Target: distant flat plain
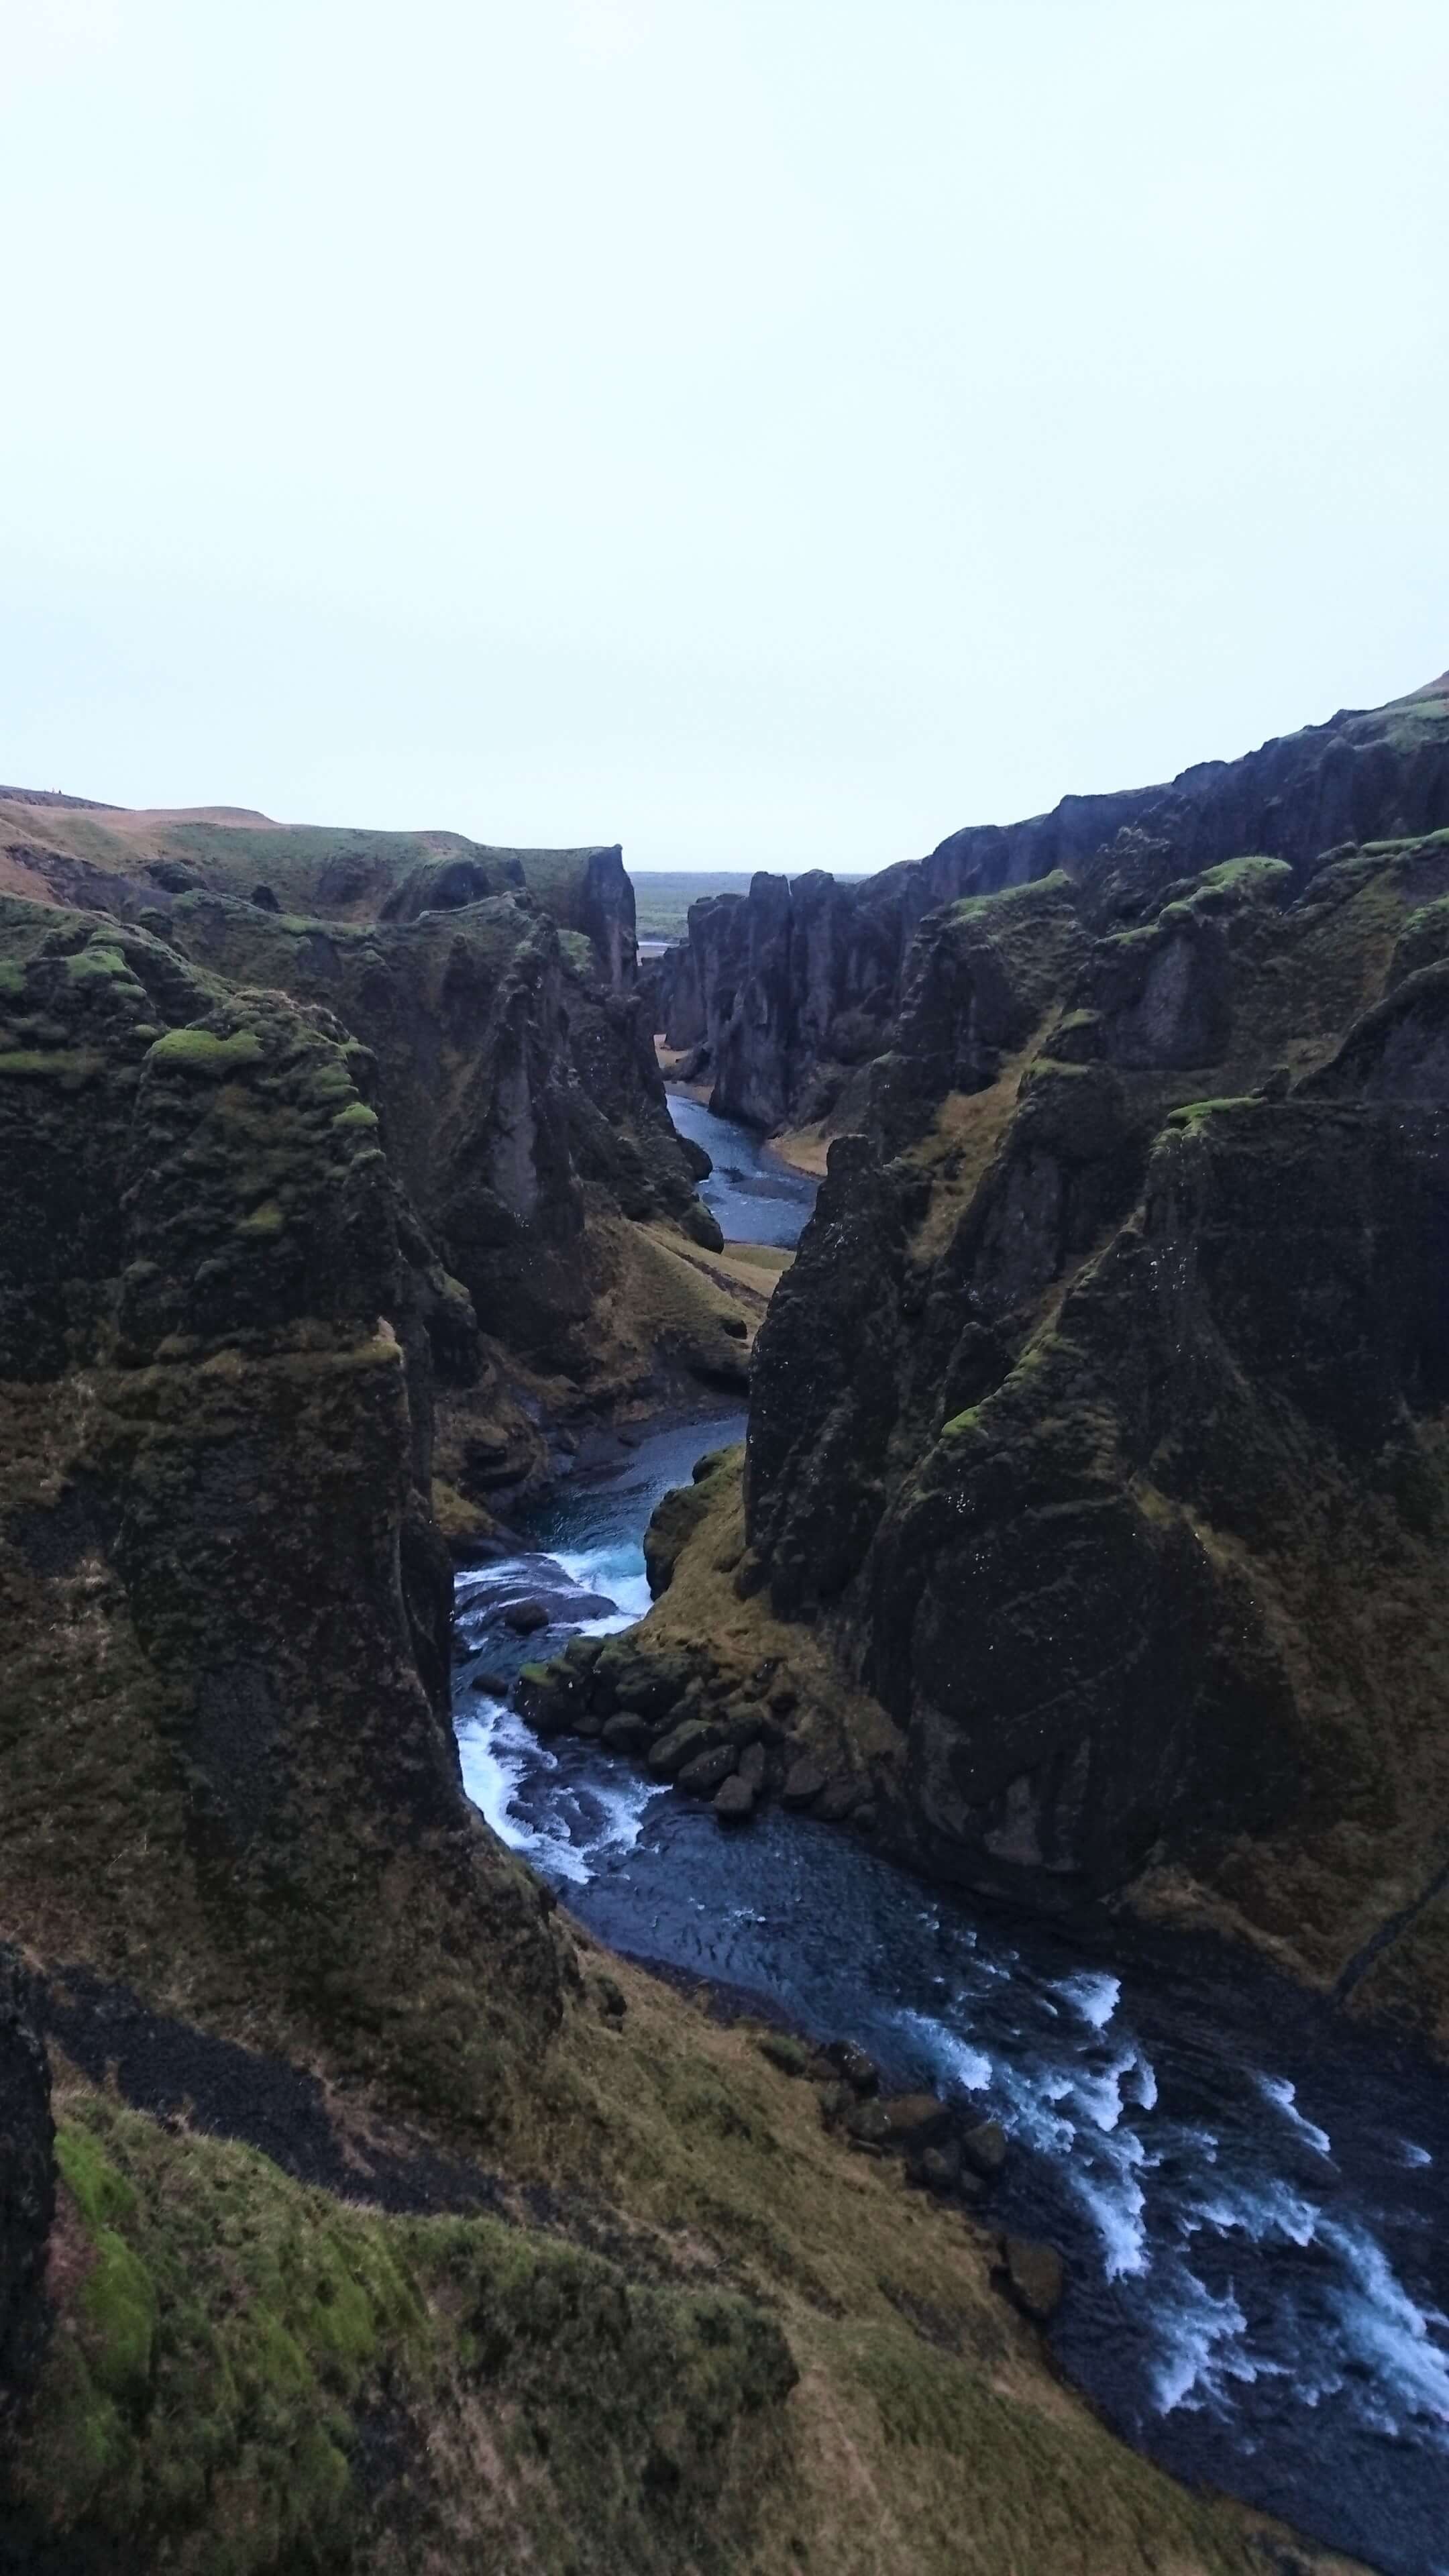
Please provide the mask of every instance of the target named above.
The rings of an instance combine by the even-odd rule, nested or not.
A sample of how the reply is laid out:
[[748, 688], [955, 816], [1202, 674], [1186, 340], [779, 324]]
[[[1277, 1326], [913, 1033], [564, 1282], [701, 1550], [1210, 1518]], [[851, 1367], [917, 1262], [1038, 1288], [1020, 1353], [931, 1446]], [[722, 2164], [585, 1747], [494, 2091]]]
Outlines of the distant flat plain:
[[[755, 871], [750, 869], [732, 871], [638, 870], [628, 870], [635, 890], [638, 937], [645, 941], [673, 941], [685, 937], [689, 905], [703, 897], [727, 893], [747, 895]], [[863, 872], [833, 871], [842, 876]]]

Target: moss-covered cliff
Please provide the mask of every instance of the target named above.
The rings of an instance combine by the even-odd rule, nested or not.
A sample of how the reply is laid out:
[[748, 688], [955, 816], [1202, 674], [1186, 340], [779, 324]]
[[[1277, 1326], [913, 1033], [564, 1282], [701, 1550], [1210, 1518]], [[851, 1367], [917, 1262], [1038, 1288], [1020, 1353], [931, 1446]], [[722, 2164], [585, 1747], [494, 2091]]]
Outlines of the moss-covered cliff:
[[[1262, 2576], [1279, 2544], [1255, 2515], [1182, 2492], [1120, 2447], [1050, 2377], [1031, 2327], [1000, 2298], [992, 2236], [821, 2122], [822, 2087], [631, 1970], [602, 1962], [464, 1801], [444, 1711], [449, 1573], [429, 1513], [432, 1372], [457, 1367], [461, 1304], [399, 1173], [448, 1174], [448, 1148], [390, 1143], [389, 1061], [321, 1002], [282, 988], [283, 946], [259, 948], [247, 983], [130, 924], [12, 902], [0, 921], [0, 1677], [0, 1937], [25, 1957], [0, 1960], [0, 2557], [32, 2575], [432, 2576], [471, 2565], [582, 2571], [967, 2569]], [[404, 1005], [444, 956], [424, 919], [359, 959]], [[530, 928], [537, 975], [564, 971]]]
[[[431, 1329], [447, 1332], [446, 1302], [379, 1143], [378, 1119], [357, 1088], [366, 1059], [335, 1018], [271, 991], [222, 989], [143, 932], [14, 906], [7, 914], [0, 1055], [0, 1140], [9, 1189], [0, 1252], [0, 1404], [4, 1410], [1, 1609], [6, 1790], [0, 1825], [12, 1925], [53, 1958], [84, 1957], [179, 2000], [320, 2030], [366, 2056], [390, 2021], [405, 2029], [421, 2094], [463, 2053], [474, 2065], [478, 2116], [506, 2089], [512, 2006], [557, 2014], [559, 1970], [536, 1891], [476, 1828], [459, 1794], [447, 1699], [450, 1570], [430, 1517]], [[481, 2013], [455, 1970], [415, 1985], [406, 1958], [413, 1937], [441, 1945], [447, 1924], [497, 1935], [500, 1975]]]
[[163, 913], [187, 893], [210, 892], [245, 901], [259, 909], [340, 923], [415, 920], [426, 911], [455, 911], [509, 890], [527, 897], [567, 932], [589, 941], [597, 971], [612, 990], [630, 989], [638, 966], [633, 890], [618, 845], [562, 850], [525, 850], [480, 844], [448, 831], [406, 832], [279, 824], [248, 809], [138, 810], [18, 788], [0, 788], [0, 891], [69, 906], [88, 905], [135, 919], [147, 908]]
[[1449, 679], [1448, 675], [1402, 701], [1369, 712], [1345, 711], [1234, 760], [1201, 763], [1167, 784], [1103, 795], [1067, 797], [1052, 812], [1010, 825], [974, 827], [953, 834], [923, 861], [898, 865], [864, 881], [840, 883], [817, 870], [796, 879], [757, 875], [748, 896], [724, 895], [691, 906], [687, 943], [667, 954], [656, 979], [657, 1013], [672, 1048], [693, 1050], [692, 1075], [711, 1080], [713, 1107], [771, 1130], [829, 1119], [833, 1133], [858, 1125], [863, 1096], [858, 1069], [885, 1051], [914, 966], [912, 940], [923, 919], [942, 904], [1064, 875], [1078, 887], [1095, 928], [1125, 927], [1151, 913], [1171, 883], [1242, 857], [1262, 854], [1281, 862], [1300, 889], [1331, 853], [1372, 840], [1418, 836], [1449, 825]]
[[718, 1229], [696, 1195], [697, 1162], [674, 1134], [636, 986], [633, 893], [616, 847], [549, 852], [487, 849], [454, 835], [346, 832], [279, 826], [235, 810], [152, 814], [0, 793], [0, 885], [58, 910], [85, 902], [140, 929], [227, 986], [265, 987], [329, 1009], [370, 1056], [366, 1103], [383, 1121], [393, 1165], [430, 1245], [441, 1381], [439, 1466], [455, 1535], [486, 1530], [490, 1499], [545, 1463], [550, 1429], [743, 1379], [743, 1365], [716, 1295], [688, 1264], [661, 1297], [652, 1228], [688, 1247], [718, 1248]]
[[1449, 1638], [1442, 1570], [1449, 1511], [1444, 1260], [1449, 1237], [1449, 975], [1443, 929], [1449, 835], [1346, 853], [1300, 886], [1285, 862], [1250, 856], [1170, 886], [1123, 931], [1064, 876], [949, 907], [925, 924], [890, 1051], [874, 1066], [866, 1134], [836, 1143], [818, 1208], [759, 1338], [745, 1480], [748, 1549], [736, 1588], [766, 1586], [775, 1617], [803, 1623], [894, 1730], [861, 1756], [862, 1790], [899, 1847], [938, 1872], [1048, 1904], [1111, 1895], [1241, 1928], [1302, 1973], [1394, 2010], [1449, 2045], [1449, 1985], [1431, 1928], [1449, 1849], [1449, 1761], [1442, 1718]]

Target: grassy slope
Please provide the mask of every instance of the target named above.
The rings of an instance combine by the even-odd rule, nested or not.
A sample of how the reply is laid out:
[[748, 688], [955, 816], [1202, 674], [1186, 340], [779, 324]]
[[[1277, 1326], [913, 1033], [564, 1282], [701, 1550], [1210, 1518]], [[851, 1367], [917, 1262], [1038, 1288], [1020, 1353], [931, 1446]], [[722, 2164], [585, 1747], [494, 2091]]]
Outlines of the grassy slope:
[[45, 874], [27, 854], [34, 852], [82, 862], [108, 875], [143, 878], [148, 867], [165, 861], [191, 872], [198, 887], [248, 900], [259, 883], [268, 886], [283, 913], [359, 924], [373, 919], [389, 895], [413, 874], [463, 856], [491, 864], [500, 881], [516, 862], [530, 891], [565, 929], [575, 927], [576, 895], [591, 851], [520, 851], [479, 844], [464, 835], [446, 830], [381, 831], [341, 826], [287, 825], [241, 809], [166, 810], [84, 809], [0, 799], [0, 889], [43, 902], [56, 899]]
[[803, 2576], [826, 2567], [857, 2576], [905, 2565], [929, 2576], [1263, 2576], [1262, 2517], [1185, 2493], [1115, 2442], [1043, 2367], [1037, 2340], [990, 2287], [991, 2242], [975, 2224], [910, 2192], [896, 2167], [854, 2156], [822, 2126], [815, 2090], [764, 2061], [746, 2028], [718, 2029], [668, 1990], [621, 1966], [622, 2028], [579, 2012], [543, 2092], [532, 2150], [515, 2177], [546, 2185], [551, 2227], [500, 2218], [389, 2219], [293, 2184], [250, 2150], [162, 2128], [67, 2078], [58, 2092], [65, 2180], [55, 2268], [63, 2299], [26, 2486], [41, 2519], [163, 2538], [165, 2565], [227, 2576], [337, 2563], [381, 2576], [439, 2576], [462, 2566]]

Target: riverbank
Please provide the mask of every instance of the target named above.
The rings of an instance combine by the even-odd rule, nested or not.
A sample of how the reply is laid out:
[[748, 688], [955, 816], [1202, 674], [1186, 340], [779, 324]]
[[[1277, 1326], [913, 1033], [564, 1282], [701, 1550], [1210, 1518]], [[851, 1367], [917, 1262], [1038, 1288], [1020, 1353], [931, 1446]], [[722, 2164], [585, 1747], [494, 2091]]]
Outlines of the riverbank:
[[[847, 2035], [871, 2051], [891, 2084], [924, 2088], [997, 2117], [1014, 2142], [1001, 2219], [1064, 2247], [1071, 2285], [1052, 2340], [1060, 2365], [1122, 2435], [1183, 2479], [1227, 2488], [1395, 2576], [1436, 2576], [1449, 2472], [1449, 2258], [1435, 2212], [1449, 2150], [1449, 2106], [1431, 2068], [1344, 2024], [1329, 2004], [1203, 1937], [1095, 1919], [1088, 1925], [1017, 1918], [910, 1878], [859, 1836], [770, 1804], [740, 1832], [590, 1734], [537, 1738], [517, 1711], [475, 1691], [459, 1729], [468, 1784], [499, 1832], [548, 1877], [596, 1938], [672, 1981], [718, 1989], [814, 2040]], [[601, 1638], [626, 1628], [647, 1604], [641, 1540], [660, 1480], [641, 1459], [628, 1487], [554, 1496], [530, 1526], [589, 1599], [572, 1632]], [[738, 1172], [780, 1173], [776, 1151], [737, 1129], [720, 1141]], [[488, 1655], [487, 1625], [464, 1603], [461, 1634], [475, 1669]], [[710, 1600], [723, 1618], [746, 1611], [724, 1571]], [[571, 1634], [565, 1600], [552, 1631], [531, 1650], [557, 1653]]]
[[[824, 1123], [783, 1130], [761, 1141], [765, 1148], [793, 1171], [817, 1182], [825, 1177], [832, 1134]], [[658, 1036], [655, 1041], [656, 1058], [670, 1097], [686, 1100], [708, 1110], [713, 1086], [710, 1080], [691, 1081], [681, 1078], [680, 1068], [688, 1064], [696, 1050], [668, 1048]], [[735, 1126], [737, 1122], [723, 1121], [724, 1125]]]
[[835, 1140], [823, 1124], [781, 1131], [771, 1139], [772, 1149], [796, 1171], [818, 1180], [825, 1178], [830, 1145]]
[[[468, 1787], [499, 1833], [549, 1879], [596, 1940], [673, 1982], [723, 1988], [814, 2041], [848, 2037], [867, 2049], [893, 2087], [931, 2091], [1000, 2120], [1014, 2146], [992, 2221], [1063, 2247], [1071, 2286], [1051, 2339], [1060, 2365], [1120, 2434], [1184, 2480], [1224, 2488], [1396, 2576], [1438, 2576], [1437, 2533], [1449, 2461], [1449, 2278], [1433, 2212], [1449, 2150], [1449, 2111], [1430, 2071], [1344, 2028], [1330, 2008], [1217, 1947], [1098, 1921], [1089, 1934], [984, 1910], [916, 1882], [848, 1834], [773, 1806], [736, 1832], [596, 1739], [535, 1736], [514, 1708], [468, 1686], [496, 1652], [484, 1596], [460, 1586], [460, 1744]], [[641, 1452], [618, 1481], [598, 1476], [549, 1498], [531, 1533], [580, 1594], [571, 1630], [566, 1594], [533, 1652], [623, 1631], [645, 1606], [641, 1529], [663, 1482], [680, 1474], [685, 1442], [667, 1460]]]

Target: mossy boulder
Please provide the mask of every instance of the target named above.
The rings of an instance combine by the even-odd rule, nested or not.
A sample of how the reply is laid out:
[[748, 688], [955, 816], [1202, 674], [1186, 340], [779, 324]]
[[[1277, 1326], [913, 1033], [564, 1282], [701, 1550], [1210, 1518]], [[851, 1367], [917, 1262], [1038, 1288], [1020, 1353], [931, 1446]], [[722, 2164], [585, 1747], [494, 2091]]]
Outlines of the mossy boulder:
[[642, 1644], [631, 1634], [608, 1640], [593, 1669], [593, 1705], [632, 1712], [658, 1725], [677, 1708], [694, 1679], [697, 1658], [685, 1652], [655, 1653], [651, 1640]]

